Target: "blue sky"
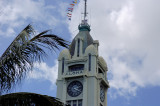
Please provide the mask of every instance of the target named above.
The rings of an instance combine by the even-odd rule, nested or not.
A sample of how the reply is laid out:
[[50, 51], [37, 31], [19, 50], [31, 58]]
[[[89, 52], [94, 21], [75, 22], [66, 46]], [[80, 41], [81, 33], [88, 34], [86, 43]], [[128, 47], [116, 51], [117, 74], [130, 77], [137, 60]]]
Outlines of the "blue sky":
[[[160, 94], [160, 56], [159, 58], [160, 50], [159, 46], [160, 36], [160, 20], [160, 1], [158, 0], [88, 0], [88, 8], [89, 16], [88, 14], [89, 23], [91, 26], [91, 35], [94, 40], [99, 40], [100, 44], [99, 49], [99, 54], [104, 57], [107, 63], [109, 71], [108, 72], [108, 78], [110, 85], [108, 92], [108, 106], [160, 106], [160, 100], [159, 102]], [[71, 21], [68, 20], [66, 15], [67, 13], [67, 9], [72, 0], [0, 0], [0, 49], [1, 47], [0, 56], [2, 54], [12, 41], [19, 33], [26, 26], [31, 23], [38, 32], [48, 29], [52, 29], [52, 33], [56, 34], [62, 37], [67, 40], [71, 41], [78, 32], [77, 26], [81, 21], [83, 9], [83, 0], [79, 1], [77, 5], [74, 8]], [[56, 96], [56, 84], [55, 84], [57, 76], [58, 64], [57, 59], [59, 54], [59, 50], [55, 53], [50, 53], [47, 59], [43, 62], [41, 64], [35, 63], [35, 69], [30, 73], [26, 77], [21, 84], [14, 88], [11, 92], [33, 92], [52, 96]]]

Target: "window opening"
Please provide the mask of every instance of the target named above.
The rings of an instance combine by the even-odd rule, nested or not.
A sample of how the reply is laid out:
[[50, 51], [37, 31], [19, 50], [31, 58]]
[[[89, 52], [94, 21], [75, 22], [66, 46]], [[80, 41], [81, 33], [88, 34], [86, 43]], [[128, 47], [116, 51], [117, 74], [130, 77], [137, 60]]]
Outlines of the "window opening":
[[78, 100], [78, 106], [82, 106], [82, 100]]
[[98, 73], [102, 73], [103, 75], [103, 70], [102, 72], [101, 68], [98, 68]]
[[80, 49], [79, 51], [80, 47], [80, 39], [78, 39], [78, 46], [77, 50], [78, 48], [77, 53], [77, 57], [79, 57], [79, 55]]
[[64, 57], [62, 60], [62, 75], [64, 72]]
[[69, 71], [75, 71], [84, 70], [84, 64], [78, 64], [70, 66], [69, 67]]
[[77, 106], [77, 101], [75, 99], [73, 102], [73, 106]]
[[100, 106], [103, 106], [101, 103]]
[[89, 54], [89, 71], [91, 71], [91, 54]]
[[67, 105], [71, 106], [71, 101], [67, 101]]
[[67, 105], [72, 106], [82, 106], [82, 99], [78, 99], [80, 100], [73, 100], [67, 101]]

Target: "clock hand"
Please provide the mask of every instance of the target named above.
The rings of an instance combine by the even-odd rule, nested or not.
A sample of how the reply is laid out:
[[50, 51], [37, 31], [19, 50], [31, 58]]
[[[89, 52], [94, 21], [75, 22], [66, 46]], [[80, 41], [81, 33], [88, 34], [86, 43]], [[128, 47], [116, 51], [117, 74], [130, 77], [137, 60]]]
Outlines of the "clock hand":
[[75, 88], [73, 89], [80, 92], [81, 92], [79, 89]]

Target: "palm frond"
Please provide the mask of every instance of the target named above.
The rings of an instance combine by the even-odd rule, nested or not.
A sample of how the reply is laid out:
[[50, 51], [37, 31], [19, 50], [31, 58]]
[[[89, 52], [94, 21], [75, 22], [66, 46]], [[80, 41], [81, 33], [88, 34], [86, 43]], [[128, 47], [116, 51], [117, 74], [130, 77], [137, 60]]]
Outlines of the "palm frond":
[[43, 57], [47, 55], [44, 49], [54, 50], [59, 49], [60, 46], [68, 48], [68, 46], [69, 42], [53, 34], [47, 34], [49, 30], [44, 31], [37, 35], [35, 35], [35, 32], [31, 25], [28, 25], [14, 40], [2, 55], [0, 58], [0, 93], [6, 92], [12, 88], [13, 88], [14, 85], [21, 81], [21, 80], [28, 71], [32, 70], [33, 66], [33, 63], [36, 61], [41, 62], [42, 59], [43, 61]]
[[28, 106], [32, 105], [41, 106], [68, 106], [70, 105], [66, 105], [57, 98], [45, 95], [38, 94], [26, 92], [20, 92], [18, 93], [13, 93], [0, 96], [0, 106], [18, 106], [16, 105], [21, 106]]

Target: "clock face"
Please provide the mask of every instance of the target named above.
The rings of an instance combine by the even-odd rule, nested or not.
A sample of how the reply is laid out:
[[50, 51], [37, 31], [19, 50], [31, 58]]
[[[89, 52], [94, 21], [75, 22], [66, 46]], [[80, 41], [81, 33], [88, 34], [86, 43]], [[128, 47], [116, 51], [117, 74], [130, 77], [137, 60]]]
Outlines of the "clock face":
[[105, 98], [105, 91], [103, 86], [101, 84], [100, 89], [100, 98], [101, 102], [104, 102]]
[[81, 82], [79, 81], [74, 81], [70, 83], [67, 88], [67, 92], [70, 96], [75, 97], [81, 94], [83, 89], [83, 86]]

